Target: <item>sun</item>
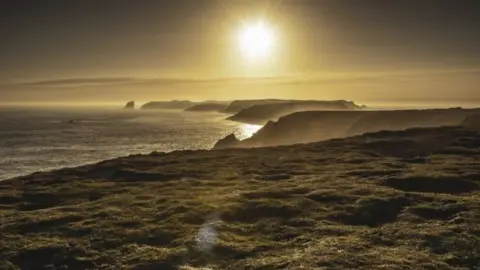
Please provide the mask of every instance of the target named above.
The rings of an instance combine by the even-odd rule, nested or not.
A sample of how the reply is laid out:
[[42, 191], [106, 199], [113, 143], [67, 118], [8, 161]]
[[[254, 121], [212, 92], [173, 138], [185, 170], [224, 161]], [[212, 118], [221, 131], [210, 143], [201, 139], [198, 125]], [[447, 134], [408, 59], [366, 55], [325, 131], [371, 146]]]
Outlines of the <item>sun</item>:
[[273, 29], [264, 21], [262, 21], [252, 24], [245, 24], [240, 30], [238, 38], [238, 42], [239, 48], [244, 57], [248, 59], [258, 60], [263, 59], [270, 57], [273, 53], [275, 48], [276, 43], [275, 36]]

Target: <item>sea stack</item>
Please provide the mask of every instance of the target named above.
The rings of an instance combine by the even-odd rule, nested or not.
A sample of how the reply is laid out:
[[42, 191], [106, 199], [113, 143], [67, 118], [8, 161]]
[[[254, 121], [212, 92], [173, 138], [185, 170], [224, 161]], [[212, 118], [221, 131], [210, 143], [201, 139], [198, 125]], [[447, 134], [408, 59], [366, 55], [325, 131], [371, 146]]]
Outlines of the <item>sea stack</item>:
[[128, 101], [124, 107], [124, 109], [133, 109], [135, 108], [135, 104], [134, 101], [129, 101], [129, 103]]

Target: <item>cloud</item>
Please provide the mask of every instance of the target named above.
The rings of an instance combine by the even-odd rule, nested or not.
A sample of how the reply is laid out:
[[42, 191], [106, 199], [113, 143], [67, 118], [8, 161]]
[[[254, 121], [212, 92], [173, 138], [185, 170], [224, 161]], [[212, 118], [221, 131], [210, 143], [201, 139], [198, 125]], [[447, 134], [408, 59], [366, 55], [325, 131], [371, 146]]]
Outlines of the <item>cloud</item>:
[[122, 85], [154, 84], [159, 86], [164, 85], [175, 85], [198, 84], [219, 84], [242, 83], [256, 83], [260, 82], [265, 83], [278, 81], [281, 77], [248, 78], [233, 77], [217, 78], [149, 78], [121, 77], [102, 77], [98, 78], [72, 78], [53, 80], [46, 80], [8, 84], [4, 84], [2, 85], [35, 87], [42, 88], [71, 88], [91, 86]]
[[146, 85], [162, 86], [181, 85], [231, 85], [254, 84], [290, 86], [321, 85], [380, 82], [393, 82], [397, 80], [405, 80], [420, 78], [429, 78], [442, 76], [480, 75], [480, 70], [476, 69], [467, 69], [463, 70], [437, 70], [390, 72], [344, 73], [329, 75], [321, 75], [301, 76], [293, 77], [289, 76], [267, 77], [231, 77], [209, 78], [152, 78], [130, 77], [109, 77], [87, 78], [71, 78], [52, 80], [46, 80], [8, 84], [4, 84], [1, 86], [12, 86], [40, 88], [70, 88], [115, 85], [135, 86]]
[[53, 80], [46, 80], [29, 82], [19, 83], [17, 85], [25, 86], [42, 87], [72, 87], [94, 85], [102, 85], [119, 84], [134, 83], [139, 81], [135, 78], [125, 77], [118, 77], [116, 78], [73, 78]]

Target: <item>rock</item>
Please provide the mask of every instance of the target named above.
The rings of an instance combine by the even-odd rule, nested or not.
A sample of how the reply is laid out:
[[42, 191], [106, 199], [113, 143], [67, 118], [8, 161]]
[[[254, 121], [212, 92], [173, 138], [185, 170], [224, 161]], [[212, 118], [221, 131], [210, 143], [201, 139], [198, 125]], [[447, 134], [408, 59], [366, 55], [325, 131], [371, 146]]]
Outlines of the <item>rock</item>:
[[129, 101], [124, 107], [124, 109], [133, 109], [135, 108], [135, 104], [134, 101]]
[[230, 134], [224, 138], [219, 140], [214, 146], [213, 148], [216, 149], [235, 148], [238, 145], [240, 141], [238, 140], [234, 134]]

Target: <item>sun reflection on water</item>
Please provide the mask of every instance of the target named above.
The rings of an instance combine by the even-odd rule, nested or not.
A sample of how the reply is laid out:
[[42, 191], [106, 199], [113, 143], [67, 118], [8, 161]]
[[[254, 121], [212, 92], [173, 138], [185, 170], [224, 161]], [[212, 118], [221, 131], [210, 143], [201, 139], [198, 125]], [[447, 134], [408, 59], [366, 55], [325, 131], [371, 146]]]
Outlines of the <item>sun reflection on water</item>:
[[243, 124], [240, 126], [240, 130], [238, 136], [240, 140], [246, 139], [250, 137], [263, 127], [260, 125], [247, 124]]

